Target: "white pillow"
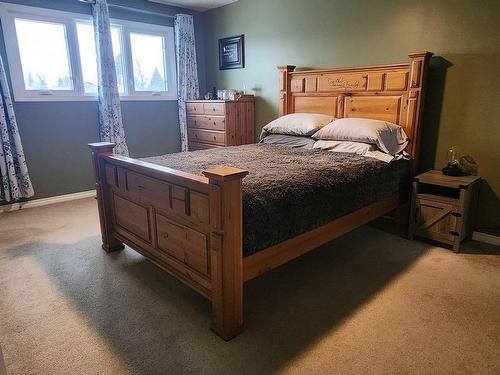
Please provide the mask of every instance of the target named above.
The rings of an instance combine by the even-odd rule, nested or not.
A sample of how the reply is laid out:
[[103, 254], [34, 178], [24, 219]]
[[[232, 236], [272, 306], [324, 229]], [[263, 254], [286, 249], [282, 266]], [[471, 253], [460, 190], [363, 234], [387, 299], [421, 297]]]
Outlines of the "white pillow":
[[377, 151], [377, 146], [370, 144], [358, 142], [346, 141], [337, 141], [323, 140], [319, 140], [314, 143], [313, 148], [318, 149], [326, 150], [334, 152], [341, 152], [352, 153], [360, 155], [365, 155], [368, 151]]
[[376, 144], [380, 150], [389, 154], [394, 155], [404, 150], [408, 142], [408, 138], [403, 129], [398, 125], [383, 121], [370, 119], [358, 118], [343, 118], [334, 121], [321, 129], [311, 137], [321, 140], [329, 140], [350, 141]]
[[266, 125], [262, 130], [263, 133], [296, 135], [309, 136], [316, 132], [324, 126], [334, 120], [333, 116], [311, 113], [293, 113], [277, 118]]

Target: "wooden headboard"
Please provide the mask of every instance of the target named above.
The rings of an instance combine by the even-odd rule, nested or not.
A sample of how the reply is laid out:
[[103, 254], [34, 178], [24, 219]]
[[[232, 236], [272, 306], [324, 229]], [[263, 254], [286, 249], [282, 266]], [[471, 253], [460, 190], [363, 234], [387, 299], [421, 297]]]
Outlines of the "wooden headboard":
[[280, 116], [291, 113], [305, 112], [310, 113], [321, 113], [330, 115], [340, 118], [350, 117], [379, 119], [397, 124], [403, 127], [410, 140], [406, 151], [412, 156], [412, 169], [416, 170], [418, 158], [420, 134], [424, 99], [426, 74], [429, 60], [433, 53], [429, 52], [409, 53], [409, 62], [394, 64], [319, 70], [294, 71], [295, 66], [291, 65], [278, 66], [280, 74], [280, 99], [279, 110]]

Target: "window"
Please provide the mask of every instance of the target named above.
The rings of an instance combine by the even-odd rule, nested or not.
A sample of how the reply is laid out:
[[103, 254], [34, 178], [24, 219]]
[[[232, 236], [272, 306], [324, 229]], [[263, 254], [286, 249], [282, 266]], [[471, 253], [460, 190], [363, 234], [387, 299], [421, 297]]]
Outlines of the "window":
[[[97, 100], [97, 79], [96, 49], [93, 23], [89, 16], [12, 4], [1, 4], [3, 29], [15, 101]], [[111, 29], [114, 59], [117, 76], [118, 88], [122, 100], [176, 100], [175, 80], [175, 64], [172, 28], [122, 20], [111, 20]]]
[[[93, 24], [86, 22], [76, 22], [80, 58], [82, 70], [83, 85], [85, 94], [97, 94], [97, 72], [96, 51]], [[112, 25], [111, 30], [114, 59], [117, 76], [118, 89], [120, 94], [125, 94], [125, 78], [123, 58], [122, 43], [120, 37], [120, 28]]]
[[159, 92], [167, 90], [166, 74], [165, 53], [163, 38], [159, 36], [135, 33], [131, 33], [130, 36], [132, 60], [133, 60], [133, 73], [135, 90], [140, 91], [144, 91]]
[[24, 81], [27, 90], [73, 90], [71, 71], [69, 61], [65, 24], [42, 22], [16, 18], [15, 23]]

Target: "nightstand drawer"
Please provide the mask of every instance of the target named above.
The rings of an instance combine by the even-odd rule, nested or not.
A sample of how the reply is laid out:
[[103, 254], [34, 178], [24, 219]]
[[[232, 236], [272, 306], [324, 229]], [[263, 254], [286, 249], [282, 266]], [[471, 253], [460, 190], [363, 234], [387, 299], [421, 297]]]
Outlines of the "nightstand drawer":
[[458, 210], [460, 203], [459, 199], [447, 197], [445, 196], [434, 195], [425, 193], [419, 193], [415, 195], [418, 200], [427, 201], [439, 202], [445, 204], [450, 205], [456, 210]]
[[195, 129], [188, 129], [188, 136], [190, 141], [195, 142], [210, 143], [220, 145], [225, 145], [225, 132], [219, 132], [207, 130]]
[[225, 103], [204, 103], [204, 113], [207, 115], [219, 115], [224, 116], [225, 114]]
[[187, 120], [187, 124], [189, 128], [203, 129], [212, 130], [225, 131], [225, 117], [213, 116], [188, 116]]
[[199, 114], [197, 115], [202, 115], [204, 110], [204, 104], [202, 103], [197, 103], [190, 102], [186, 103], [186, 111], [187, 115], [194, 115]]

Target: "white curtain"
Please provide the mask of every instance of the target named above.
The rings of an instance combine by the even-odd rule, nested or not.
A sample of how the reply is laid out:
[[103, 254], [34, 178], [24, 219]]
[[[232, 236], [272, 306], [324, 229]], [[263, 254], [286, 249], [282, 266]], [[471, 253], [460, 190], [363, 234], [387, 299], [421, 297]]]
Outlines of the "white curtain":
[[32, 185], [29, 175], [14, 111], [11, 96], [3, 63], [0, 55], [0, 93], [1, 97], [0, 106], [0, 201], [5, 201], [9, 202], [23, 198], [28, 198], [34, 195], [34, 191]]
[[177, 14], [174, 19], [175, 46], [177, 67], [177, 82], [178, 104], [179, 119], [181, 143], [181, 151], [187, 151], [187, 133], [186, 110], [186, 100], [194, 99], [198, 99], [199, 95], [199, 87], [197, 71], [195, 40], [193, 16], [184, 14]]
[[112, 46], [112, 41], [108, 8], [106, 0], [96, 0], [93, 6], [93, 14], [94, 32], [97, 56], [98, 76], [98, 108], [99, 112], [98, 116], [100, 141], [117, 143], [114, 152], [121, 155], [128, 156], [129, 154], [122, 122], [122, 117], [115, 65]]

